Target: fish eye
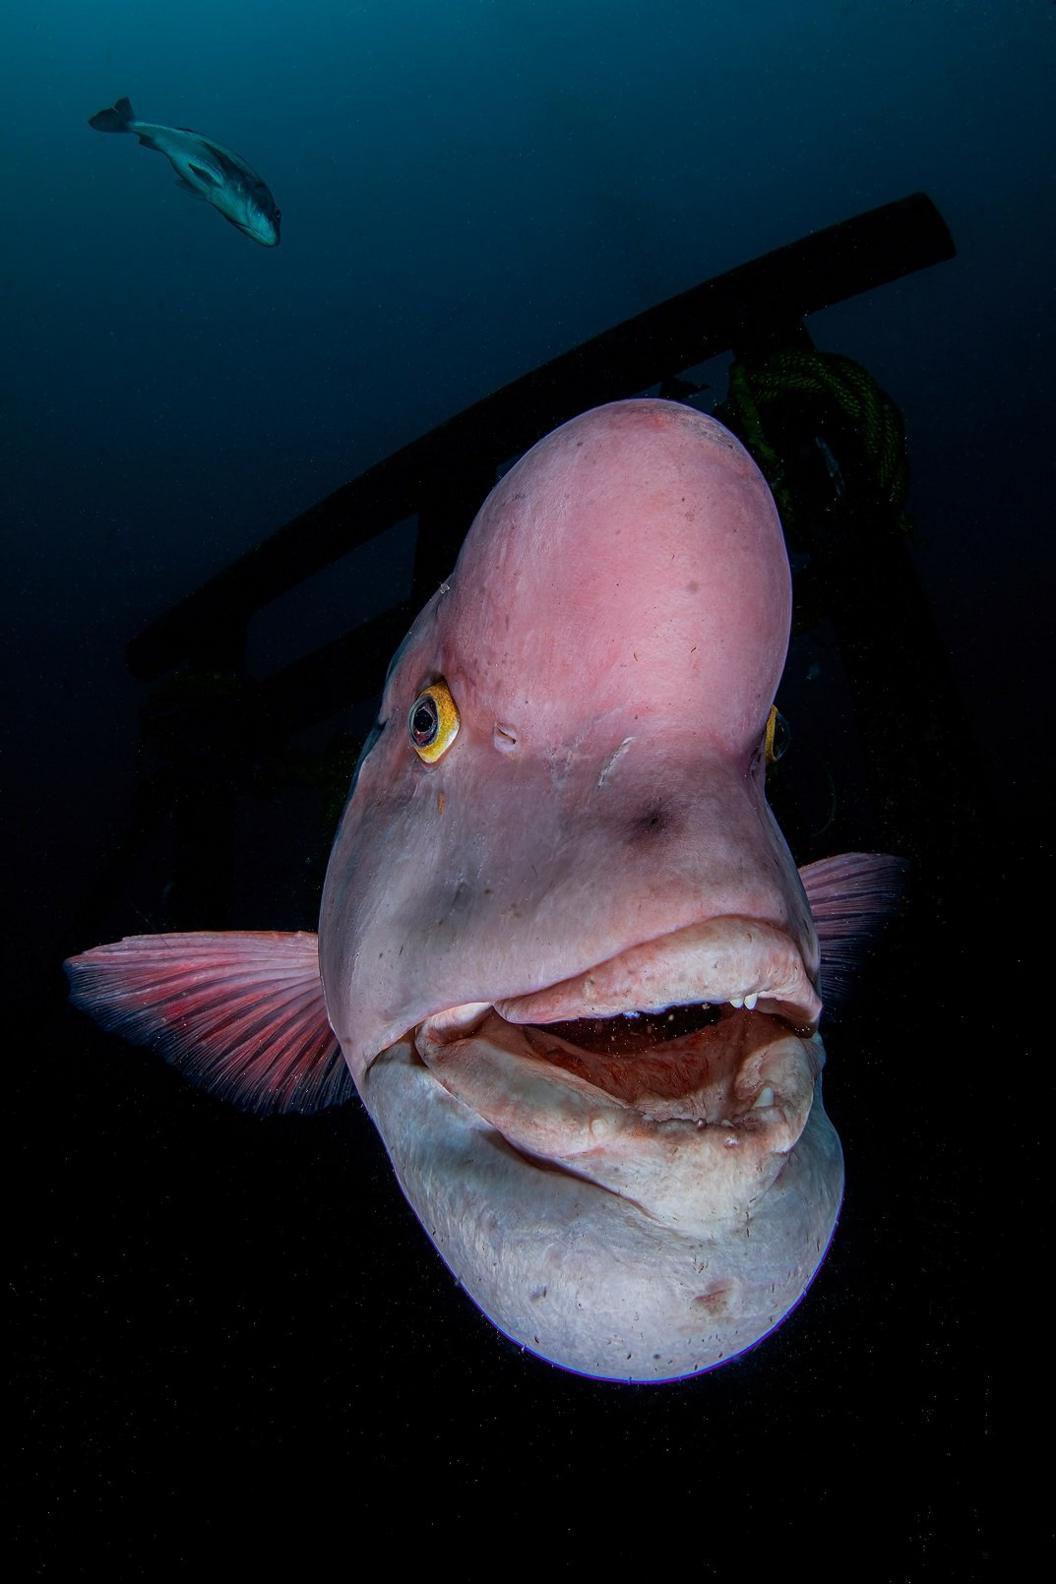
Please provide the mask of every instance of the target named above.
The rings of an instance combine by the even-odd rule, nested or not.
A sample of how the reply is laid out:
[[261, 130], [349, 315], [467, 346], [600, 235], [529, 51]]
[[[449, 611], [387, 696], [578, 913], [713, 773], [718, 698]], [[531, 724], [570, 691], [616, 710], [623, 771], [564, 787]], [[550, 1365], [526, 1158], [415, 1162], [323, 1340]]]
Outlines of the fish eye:
[[445, 681], [441, 679], [419, 692], [408, 713], [408, 728], [411, 742], [419, 758], [427, 764], [435, 763], [447, 752], [458, 734], [460, 717], [452, 695]]
[[776, 707], [772, 706], [767, 720], [764, 737], [765, 759], [768, 766], [780, 760], [788, 750], [791, 738], [790, 729], [786, 720]]

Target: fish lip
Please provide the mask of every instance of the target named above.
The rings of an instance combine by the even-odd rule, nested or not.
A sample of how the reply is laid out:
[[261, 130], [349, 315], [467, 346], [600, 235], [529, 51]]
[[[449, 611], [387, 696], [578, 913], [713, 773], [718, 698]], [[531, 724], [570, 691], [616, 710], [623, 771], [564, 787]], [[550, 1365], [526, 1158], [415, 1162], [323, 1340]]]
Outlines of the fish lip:
[[727, 914], [710, 917], [625, 948], [596, 965], [568, 978], [515, 996], [497, 998], [495, 1010], [509, 1022], [537, 1025], [587, 1018], [607, 1018], [630, 1012], [662, 1012], [678, 1006], [733, 1004], [779, 1016], [793, 1028], [814, 1031], [823, 1006], [812, 975], [796, 942], [785, 928], [748, 915]]
[[[492, 1011], [510, 1025], [544, 1029], [548, 1024], [613, 1019], [631, 1013], [662, 1013], [678, 1007], [713, 1006], [727, 1012], [732, 1008], [779, 1019], [786, 1030], [808, 1039], [815, 1033], [823, 1005], [799, 949], [787, 931], [764, 920], [738, 915], [716, 915], [630, 946], [578, 974], [512, 996], [455, 1005], [428, 1015], [407, 1032], [413, 1043], [423, 1042], [432, 1048], [472, 1036]], [[673, 1048], [680, 1039], [637, 1048], [633, 1056], [613, 1055], [612, 1060], [628, 1060]]]

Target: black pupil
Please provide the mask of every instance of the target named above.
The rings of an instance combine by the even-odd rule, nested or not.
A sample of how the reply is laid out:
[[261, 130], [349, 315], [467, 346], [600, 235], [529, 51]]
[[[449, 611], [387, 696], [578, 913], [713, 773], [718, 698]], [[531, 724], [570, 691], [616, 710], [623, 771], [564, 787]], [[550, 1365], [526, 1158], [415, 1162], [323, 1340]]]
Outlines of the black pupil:
[[439, 727], [439, 715], [435, 700], [431, 697], [425, 697], [417, 702], [413, 707], [410, 720], [411, 739], [417, 747], [428, 747], [435, 741]]

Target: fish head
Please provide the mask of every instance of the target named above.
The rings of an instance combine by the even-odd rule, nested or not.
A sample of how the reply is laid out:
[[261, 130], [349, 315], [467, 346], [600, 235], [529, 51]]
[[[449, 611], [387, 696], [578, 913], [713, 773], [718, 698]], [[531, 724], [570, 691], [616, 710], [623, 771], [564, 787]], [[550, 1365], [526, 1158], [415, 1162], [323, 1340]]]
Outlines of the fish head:
[[613, 1379], [666, 1379], [710, 1368], [759, 1341], [798, 1301], [824, 1255], [843, 1191], [841, 1149], [821, 1106], [817, 939], [801, 880], [764, 796], [764, 730], [787, 650], [792, 590], [781, 528], [768, 487], [742, 446], [718, 422], [673, 402], [634, 399], [590, 411], [547, 436], [502, 478], [474, 520], [453, 573], [421, 613], [390, 667], [377, 728], [359, 766], [327, 871], [319, 928], [319, 959], [329, 1019], [409, 1200], [457, 1279], [500, 1329], [562, 1367]]
[[239, 194], [238, 211], [235, 222], [239, 229], [252, 240], [264, 246], [273, 247], [278, 245], [281, 237], [281, 212], [266, 184], [258, 179], [244, 185], [244, 190]]

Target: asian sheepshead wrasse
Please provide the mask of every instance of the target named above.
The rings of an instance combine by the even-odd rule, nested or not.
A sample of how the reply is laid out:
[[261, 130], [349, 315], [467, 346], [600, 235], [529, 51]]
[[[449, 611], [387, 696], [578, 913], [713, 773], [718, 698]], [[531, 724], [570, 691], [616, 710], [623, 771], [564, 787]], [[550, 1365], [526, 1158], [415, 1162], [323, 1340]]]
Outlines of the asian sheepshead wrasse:
[[89, 125], [97, 131], [135, 134], [142, 146], [163, 153], [176, 172], [179, 185], [196, 198], [204, 199], [248, 238], [269, 248], [279, 244], [281, 214], [268, 187], [240, 157], [187, 128], [175, 128], [138, 121], [128, 98], [120, 98], [112, 108], [102, 110], [90, 118]]
[[426, 605], [390, 665], [378, 721], [362, 752], [328, 867], [318, 933], [136, 936], [77, 955], [68, 964], [75, 1002], [128, 1038], [154, 1042], [193, 1079], [252, 1109], [312, 1111], [359, 1094], [381, 1133], [405, 1195], [458, 1281], [509, 1338], [560, 1366], [604, 1379], [647, 1381], [683, 1377], [727, 1361], [772, 1331], [802, 1296], [824, 1256], [843, 1194], [842, 1149], [821, 1103], [821, 987], [896, 897], [899, 863], [879, 855], [845, 854], [797, 870], [764, 796], [766, 726], [787, 650], [792, 587], [781, 528], [769, 490], [747, 452], [718, 422], [673, 402], [631, 399], [587, 412], [544, 438], [507, 473], [478, 512], [451, 577]]

